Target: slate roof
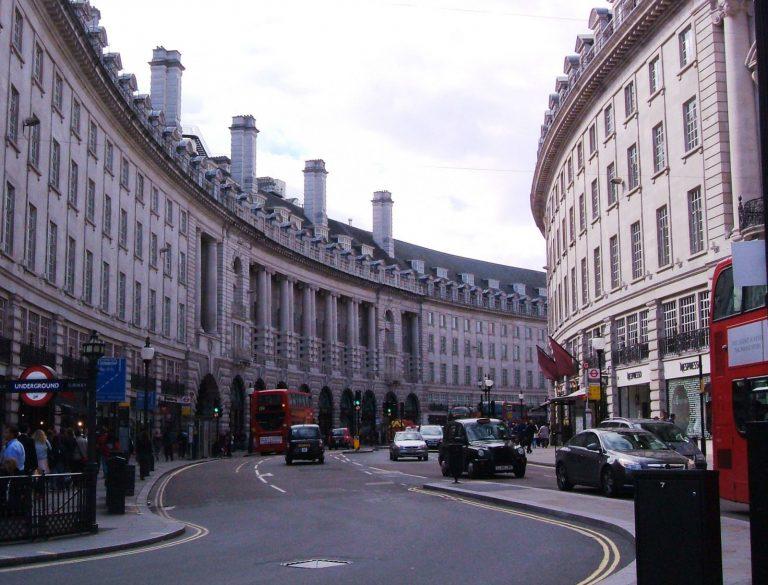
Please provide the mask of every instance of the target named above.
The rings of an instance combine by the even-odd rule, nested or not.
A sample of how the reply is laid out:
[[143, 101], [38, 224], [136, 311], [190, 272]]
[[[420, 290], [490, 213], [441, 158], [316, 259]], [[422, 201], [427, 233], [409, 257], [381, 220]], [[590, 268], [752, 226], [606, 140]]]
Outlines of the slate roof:
[[[448, 269], [448, 280], [461, 282], [460, 274], [465, 273], [473, 274], [475, 278], [475, 285], [481, 288], [488, 288], [488, 279], [499, 280], [501, 291], [513, 293], [512, 284], [519, 283], [526, 285], [526, 294], [532, 298], [538, 297], [538, 291], [533, 289], [546, 287], [546, 272], [499, 264], [450, 254], [399, 240], [395, 240], [395, 259], [391, 258], [374, 242], [372, 232], [335, 220], [328, 218], [328, 228], [331, 241], [338, 235], [350, 236], [355, 247], [365, 244], [372, 247], [374, 251], [373, 259], [383, 261], [385, 265], [397, 264], [403, 270], [411, 268], [410, 260], [420, 260], [424, 261], [426, 275], [436, 276], [437, 267]], [[266, 198], [266, 208], [283, 207], [302, 218], [305, 228], [311, 225], [304, 213], [303, 207], [272, 193], [259, 192]]]

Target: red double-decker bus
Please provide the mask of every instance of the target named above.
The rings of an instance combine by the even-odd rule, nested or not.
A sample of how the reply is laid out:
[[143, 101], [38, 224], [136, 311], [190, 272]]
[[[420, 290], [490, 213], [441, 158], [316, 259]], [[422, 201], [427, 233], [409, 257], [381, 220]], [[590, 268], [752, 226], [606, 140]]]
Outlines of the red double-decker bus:
[[282, 389], [272, 389], [254, 392], [251, 398], [251, 430], [254, 450], [261, 454], [270, 452], [275, 453], [285, 452], [287, 432], [292, 424], [306, 424], [315, 422], [311, 396], [304, 392]]
[[720, 496], [729, 500], [747, 503], [749, 499], [748, 492], [747, 445], [745, 434], [745, 422], [756, 420], [768, 420], [768, 321], [765, 304], [766, 286], [734, 287], [732, 263], [728, 258], [715, 268], [713, 283], [713, 302], [710, 335], [712, 423], [715, 468], [719, 471]]

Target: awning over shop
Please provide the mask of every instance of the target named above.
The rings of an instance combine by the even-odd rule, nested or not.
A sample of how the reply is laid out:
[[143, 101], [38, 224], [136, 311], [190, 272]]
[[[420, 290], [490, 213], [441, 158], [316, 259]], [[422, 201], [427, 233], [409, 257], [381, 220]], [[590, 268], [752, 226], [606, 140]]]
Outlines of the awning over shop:
[[586, 389], [580, 389], [567, 395], [552, 398], [548, 401], [551, 403], [566, 402], [574, 402], [578, 399], [583, 399], [586, 394]]

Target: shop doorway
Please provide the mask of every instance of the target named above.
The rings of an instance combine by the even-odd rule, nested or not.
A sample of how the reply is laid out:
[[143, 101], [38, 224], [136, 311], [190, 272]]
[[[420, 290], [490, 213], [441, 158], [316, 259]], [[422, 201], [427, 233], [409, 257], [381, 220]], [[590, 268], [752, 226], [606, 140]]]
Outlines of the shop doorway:
[[650, 389], [649, 384], [641, 384], [632, 386], [618, 387], [619, 416], [629, 418], [651, 418], [650, 397]]

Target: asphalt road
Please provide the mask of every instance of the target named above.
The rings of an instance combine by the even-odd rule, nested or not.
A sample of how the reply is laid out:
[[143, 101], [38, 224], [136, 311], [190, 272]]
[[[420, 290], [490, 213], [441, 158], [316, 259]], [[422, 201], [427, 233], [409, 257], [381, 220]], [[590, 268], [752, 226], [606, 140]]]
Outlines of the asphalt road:
[[[357, 454], [327, 453], [325, 465], [302, 463], [286, 466], [282, 457], [220, 459], [190, 467], [172, 477], [156, 496], [161, 497], [165, 514], [191, 524], [184, 542], [165, 544], [129, 554], [124, 553], [0, 574], [3, 584], [55, 583], [59, 585], [160, 583], [189, 585], [213, 583], [250, 584], [431, 583], [586, 584], [606, 560], [605, 537], [618, 546], [621, 567], [632, 559], [632, 545], [613, 534], [594, 536], [579, 526], [493, 506], [442, 497], [419, 490], [428, 480], [441, 478], [435, 455], [427, 462], [390, 462], [385, 451]], [[551, 469], [530, 466], [526, 478], [508, 480], [531, 485], [554, 481]], [[284, 563], [316, 559], [345, 561], [347, 565], [310, 569], [287, 567]]]

